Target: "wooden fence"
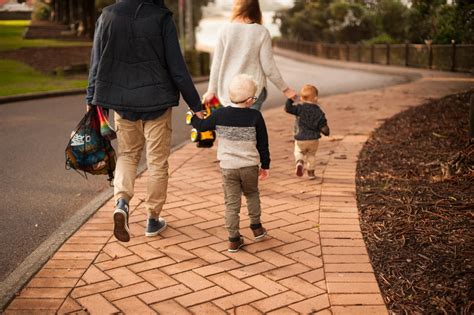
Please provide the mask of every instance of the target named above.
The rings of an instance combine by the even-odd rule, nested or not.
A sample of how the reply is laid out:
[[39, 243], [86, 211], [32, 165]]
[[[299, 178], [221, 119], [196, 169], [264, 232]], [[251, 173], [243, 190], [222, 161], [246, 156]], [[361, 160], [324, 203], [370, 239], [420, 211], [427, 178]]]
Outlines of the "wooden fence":
[[374, 45], [352, 44], [332, 44], [302, 41], [294, 41], [279, 39], [274, 41], [274, 45], [281, 48], [288, 49], [324, 58], [377, 64], [415, 67], [442, 70], [474, 73], [474, 45], [462, 45], [453, 43], [452, 45], [435, 45], [413, 44], [384, 44]]

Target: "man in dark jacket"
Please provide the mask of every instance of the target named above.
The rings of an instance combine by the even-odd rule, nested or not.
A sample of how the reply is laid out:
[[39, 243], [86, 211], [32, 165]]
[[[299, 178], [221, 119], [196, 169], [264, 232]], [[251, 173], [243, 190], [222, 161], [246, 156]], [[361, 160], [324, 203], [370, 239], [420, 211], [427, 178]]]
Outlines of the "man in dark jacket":
[[128, 226], [129, 202], [133, 196], [136, 173], [142, 150], [146, 146], [148, 173], [147, 193], [145, 204], [148, 214], [145, 236], [156, 236], [166, 228], [166, 221], [159, 216], [166, 199], [168, 180], [168, 158], [170, 153], [171, 133], [171, 107], [178, 106], [180, 92], [188, 105], [197, 113], [201, 108], [200, 98], [194, 86], [180, 49], [176, 28], [172, 19], [172, 14], [165, 6], [162, 0], [118, 0], [116, 4], [104, 8], [96, 24], [87, 92], [88, 110], [92, 104], [115, 110], [115, 124], [118, 142], [118, 157], [114, 182], [114, 193], [116, 204], [114, 215], [114, 235], [119, 240], [125, 242], [131, 240]]

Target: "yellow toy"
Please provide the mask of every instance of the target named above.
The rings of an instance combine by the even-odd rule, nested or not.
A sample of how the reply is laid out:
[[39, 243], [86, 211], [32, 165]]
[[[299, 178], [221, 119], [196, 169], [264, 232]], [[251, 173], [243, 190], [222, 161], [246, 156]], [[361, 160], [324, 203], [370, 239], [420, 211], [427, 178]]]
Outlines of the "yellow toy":
[[[198, 147], [203, 147], [208, 148], [212, 147], [216, 137], [215, 131], [210, 131], [200, 132], [194, 127], [191, 131], [190, 138], [192, 142], [196, 142]], [[202, 104], [203, 108], [204, 119], [207, 119], [214, 112], [222, 106], [218, 99], [215, 96], [208, 104], [203, 100]], [[195, 113], [189, 110], [186, 114], [186, 124], [191, 126], [191, 120]]]

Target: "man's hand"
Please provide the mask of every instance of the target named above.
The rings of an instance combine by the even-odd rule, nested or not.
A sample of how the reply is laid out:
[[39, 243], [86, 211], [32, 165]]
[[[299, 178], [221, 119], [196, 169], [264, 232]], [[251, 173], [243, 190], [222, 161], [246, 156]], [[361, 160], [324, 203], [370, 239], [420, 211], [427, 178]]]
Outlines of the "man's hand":
[[202, 119], [206, 118], [204, 117], [204, 113], [201, 111], [196, 112], [194, 113], [198, 118], [202, 120]]
[[88, 112], [92, 109], [93, 105], [86, 105], [86, 112]]
[[263, 181], [264, 180], [266, 180], [269, 176], [270, 174], [269, 169], [260, 169], [259, 175], [259, 179]]

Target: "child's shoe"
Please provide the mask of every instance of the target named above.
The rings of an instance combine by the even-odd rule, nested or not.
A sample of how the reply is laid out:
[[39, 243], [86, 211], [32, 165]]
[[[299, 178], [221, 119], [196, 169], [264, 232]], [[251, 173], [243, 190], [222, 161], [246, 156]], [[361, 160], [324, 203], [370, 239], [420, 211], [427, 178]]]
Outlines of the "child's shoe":
[[304, 168], [304, 162], [302, 160], [298, 160], [296, 163], [296, 168], [295, 172], [296, 176], [301, 177], [303, 176]]
[[250, 227], [256, 240], [260, 240], [261, 239], [267, 235], [267, 231], [266, 230], [262, 225], [261, 223], [259, 224], [251, 224]]
[[315, 171], [313, 170], [308, 170], [308, 176], [310, 180], [315, 180], [316, 178]]
[[228, 251], [231, 252], [237, 252], [244, 244], [244, 239], [240, 236], [232, 238], [230, 236], [229, 239], [229, 244]]

